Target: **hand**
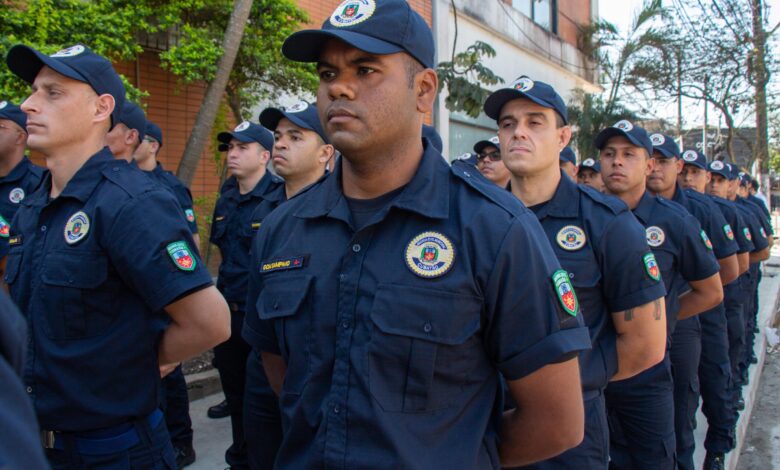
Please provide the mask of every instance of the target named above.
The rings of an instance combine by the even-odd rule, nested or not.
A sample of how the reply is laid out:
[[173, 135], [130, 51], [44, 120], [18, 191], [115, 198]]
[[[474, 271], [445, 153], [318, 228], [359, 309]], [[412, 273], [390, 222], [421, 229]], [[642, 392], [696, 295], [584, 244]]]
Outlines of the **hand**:
[[175, 363], [171, 364], [163, 364], [159, 366], [160, 374], [161, 378], [163, 378], [175, 370], [181, 363]]

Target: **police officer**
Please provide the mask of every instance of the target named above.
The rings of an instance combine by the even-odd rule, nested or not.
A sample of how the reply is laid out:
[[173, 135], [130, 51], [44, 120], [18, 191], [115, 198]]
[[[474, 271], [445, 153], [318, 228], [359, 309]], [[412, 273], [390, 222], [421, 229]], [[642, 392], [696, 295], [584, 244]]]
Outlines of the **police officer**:
[[139, 168], [154, 180], [173, 194], [179, 203], [191, 232], [197, 249], [200, 251], [200, 246], [197, 223], [193, 205], [193, 200], [191, 192], [173, 173], [164, 169], [163, 165], [158, 161], [158, 156], [163, 145], [163, 137], [161, 129], [154, 123], [147, 120], [142, 141], [134, 153], [133, 158]]
[[501, 158], [499, 138], [495, 136], [489, 139], [480, 141], [475, 144], [473, 148], [475, 155], [476, 153], [477, 168], [483, 176], [501, 188], [505, 188], [509, 182], [510, 174]]
[[[682, 206], [699, 221], [702, 227], [702, 238], [708, 240], [718, 261], [721, 285], [726, 285], [738, 277], [738, 263], [736, 257], [737, 245], [733, 238], [729, 239], [723, 229], [726, 222], [717, 206], [706, 196], [697, 192], [680, 188], [677, 181], [684, 164], [679, 148], [671, 136], [657, 133], [650, 136], [653, 147], [653, 168], [647, 179], [647, 187], [652, 194], [674, 201]], [[695, 446], [694, 430], [695, 414], [699, 398], [699, 367], [703, 351], [702, 339], [703, 333], [702, 323], [712, 315], [726, 320], [723, 306], [720, 302], [715, 308], [696, 316], [679, 321], [674, 331], [670, 353], [674, 384], [675, 420], [675, 432], [677, 444], [677, 467], [683, 469], [694, 469], [693, 454]], [[726, 328], [725, 322], [718, 322], [721, 328], [716, 337], [725, 340]], [[727, 349], [727, 341], [720, 346]]]
[[664, 316], [664, 287], [661, 280], [647, 272], [646, 265], [653, 256], [646, 241], [644, 228], [621, 201], [575, 183], [560, 167], [559, 152], [569, 141], [571, 133], [564, 101], [550, 85], [521, 76], [511, 87], [494, 92], [485, 103], [485, 113], [498, 121], [503, 159], [512, 176], [511, 192], [536, 214], [558, 259], [572, 281], [589, 329], [593, 347], [580, 355], [586, 424], [583, 444], [552, 459], [533, 465], [534, 468], [607, 468], [609, 460], [609, 433], [603, 392], [609, 380], [622, 380], [633, 376], [663, 360], [666, 344], [666, 322]]
[[575, 181], [577, 180], [577, 172], [578, 168], [576, 160], [576, 156], [574, 152], [569, 146], [563, 148], [560, 152], [559, 156], [560, 162], [560, 167], [567, 176], [571, 179]]
[[[646, 239], [658, 261], [651, 272], [662, 278], [666, 288], [667, 338], [671, 337], [676, 321], [696, 315], [717, 305], [722, 299], [722, 290], [718, 274], [719, 266], [697, 220], [678, 204], [650, 194], [646, 189], [646, 178], [652, 170], [654, 162], [650, 157], [653, 152], [652, 142], [644, 129], [626, 120], [622, 120], [597, 134], [595, 145], [599, 150], [603, 176], [607, 192], [618, 197], [626, 203], [646, 229]], [[675, 460], [675, 444], [673, 386], [668, 354], [660, 364], [627, 380], [612, 382], [607, 388], [606, 399], [610, 421], [612, 466], [619, 468], [673, 468]]]
[[[170, 433], [178, 468], [183, 468], [195, 461], [195, 452], [192, 444], [193, 440], [192, 422], [189, 413], [189, 401], [186, 382], [181, 365], [172, 372], [163, 378], [164, 393], [163, 406], [166, 424]], [[134, 163], [147, 175], [158, 184], [173, 194], [177, 200], [192, 234], [195, 247], [199, 251], [199, 238], [193, 208], [192, 197], [188, 188], [171, 173], [163, 169], [157, 158], [163, 141], [161, 129], [151, 121], [146, 120], [143, 139], [133, 154]]]
[[[159, 407], [160, 376], [172, 371], [176, 364], [215, 345], [229, 336], [228, 309], [192, 247], [191, 234], [179, 216], [176, 203], [169, 193], [157, 187], [137, 169], [115, 158], [104, 145], [107, 131], [117, 123], [126, 91], [109, 61], [80, 44], [47, 56], [23, 44], [12, 47], [6, 59], [10, 70], [32, 85], [32, 95], [20, 106], [27, 115], [28, 147], [43, 154], [50, 172], [38, 191], [24, 200], [12, 223], [5, 282], [31, 327], [24, 381], [37, 413], [48, 458], [53, 468], [128, 468], [132, 467], [169, 468], [173, 463], [172, 447]], [[149, 333], [156, 325], [154, 314], [164, 309], [171, 316], [171, 324], [161, 337]]]
[[[251, 218], [253, 230], [258, 230], [266, 216], [280, 204], [317, 182], [327, 174], [326, 168], [334, 156], [335, 151], [323, 130], [314, 104], [301, 101], [287, 108], [267, 108], [259, 116], [260, 124], [274, 132], [274, 142], [272, 161], [277, 174], [284, 179], [284, 184], [277, 187], [255, 208]], [[244, 423], [250, 469], [271, 469], [282, 439], [281, 419], [276, 395], [271, 388], [262, 365], [260, 351], [254, 348], [247, 362], [247, 377], [244, 407]], [[243, 329], [243, 337], [250, 344], [258, 343], [259, 317], [252, 315], [246, 317]]]
[[0, 258], [4, 258], [8, 252], [8, 239], [10, 232], [10, 223], [20, 204], [27, 195], [31, 194], [38, 188], [44, 173], [43, 169], [31, 163], [25, 155], [27, 136], [26, 124], [27, 118], [24, 112], [17, 106], [7, 101], [0, 101]]
[[[254, 240], [247, 315], [260, 316], [259, 344], [270, 383], [279, 396], [285, 436], [275, 462], [278, 468], [486, 468], [529, 463], [560, 453], [582, 440], [583, 412], [576, 353], [590, 345], [566, 271], [561, 270], [535, 217], [509, 194], [460, 165], [450, 168], [421, 132], [423, 117], [432, 110], [438, 87], [432, 33], [422, 17], [402, 0], [342, 2], [319, 30], [302, 30], [288, 37], [281, 50], [289, 59], [319, 63], [318, 113], [331, 143], [342, 152], [333, 174], [268, 214]], [[518, 408], [502, 415], [499, 372], [503, 374]]]
[[243, 398], [245, 386], [246, 364], [250, 351], [249, 345], [242, 339], [241, 333], [244, 317], [251, 240], [254, 234], [251, 217], [254, 210], [278, 184], [276, 179], [266, 168], [274, 142], [273, 134], [261, 125], [244, 120], [231, 132], [221, 132], [217, 137], [220, 143], [227, 145], [227, 167], [236, 180], [236, 186], [226, 190], [219, 198], [214, 209], [210, 241], [218, 247], [222, 256], [217, 286], [228, 302], [231, 311], [232, 337], [214, 349], [214, 363], [218, 370], [230, 413], [233, 440], [225, 455], [227, 463], [235, 468], [246, 468], [248, 464], [243, 421]]
[[599, 162], [592, 158], [586, 158], [578, 167], [576, 175], [576, 180], [578, 184], [590, 186], [600, 192], [604, 192], [604, 184], [601, 175], [601, 166]]
[[146, 124], [146, 118], [144, 112], [140, 107], [129, 101], [125, 101], [122, 106], [119, 116], [118, 122], [109, 132], [106, 137], [106, 144], [109, 148], [116, 158], [123, 159], [129, 163], [133, 162], [133, 155], [136, 150], [144, 140]]

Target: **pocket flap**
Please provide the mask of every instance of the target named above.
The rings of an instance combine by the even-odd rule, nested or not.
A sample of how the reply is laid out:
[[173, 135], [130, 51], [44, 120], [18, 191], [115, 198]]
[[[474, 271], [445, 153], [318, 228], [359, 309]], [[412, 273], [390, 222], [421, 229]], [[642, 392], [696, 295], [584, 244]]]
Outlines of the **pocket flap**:
[[42, 278], [45, 283], [58, 286], [86, 289], [95, 288], [107, 280], [108, 272], [108, 260], [102, 252], [96, 251], [74, 251], [66, 253], [56, 252], [47, 254], [44, 263]]
[[291, 275], [281, 275], [277, 274], [269, 277], [264, 280], [263, 288], [258, 298], [256, 305], [260, 318], [265, 320], [270, 319], [291, 316], [297, 311], [303, 302], [307, 295], [313, 280], [313, 276], [301, 274]]
[[439, 290], [381, 283], [375, 296], [371, 314], [372, 321], [383, 333], [405, 336], [448, 345], [462, 344], [479, 330], [482, 306], [482, 302], [478, 297]]
[[4, 282], [7, 284], [12, 284], [15, 280], [19, 272], [20, 267], [22, 259], [22, 250], [12, 251], [8, 254], [5, 271]]

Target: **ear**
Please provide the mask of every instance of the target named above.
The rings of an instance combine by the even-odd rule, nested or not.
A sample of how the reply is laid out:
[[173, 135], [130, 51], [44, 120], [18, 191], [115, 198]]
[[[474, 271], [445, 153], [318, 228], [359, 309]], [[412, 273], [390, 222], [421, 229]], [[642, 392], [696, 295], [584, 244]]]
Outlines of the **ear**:
[[126, 143], [131, 146], [135, 146], [139, 144], [138, 138], [139, 132], [135, 129], [129, 129], [129, 133], [128, 131], [125, 136], [126, 140]]
[[648, 157], [647, 159], [646, 176], [650, 175], [654, 169], [655, 165], [655, 159], [653, 158]]
[[95, 104], [96, 104], [95, 109], [94, 122], [111, 122], [111, 116], [116, 104], [113, 96], [109, 94], [104, 94], [97, 97]]
[[569, 143], [571, 139], [572, 135], [572, 129], [568, 124], [558, 129], [559, 137], [559, 152], [565, 148]]
[[678, 175], [681, 174], [684, 164], [684, 162], [680, 159], [676, 159], [676, 172]]
[[271, 152], [267, 150], [263, 150], [261, 153], [261, 162], [266, 165], [270, 158]]
[[17, 136], [15, 140], [15, 145], [25, 145], [28, 136], [26, 132], [23, 130], [19, 130]]
[[706, 174], [706, 183], [708, 184], [710, 183], [712, 178], [712, 174], [708, 172]]
[[334, 154], [335, 150], [333, 146], [329, 144], [324, 144], [319, 147], [319, 155], [317, 161], [321, 164], [325, 164], [330, 161]]
[[433, 111], [433, 107], [438, 91], [438, 77], [436, 73], [433, 69], [427, 68], [417, 74], [415, 78], [415, 88], [417, 95], [417, 110], [421, 113], [425, 114]]

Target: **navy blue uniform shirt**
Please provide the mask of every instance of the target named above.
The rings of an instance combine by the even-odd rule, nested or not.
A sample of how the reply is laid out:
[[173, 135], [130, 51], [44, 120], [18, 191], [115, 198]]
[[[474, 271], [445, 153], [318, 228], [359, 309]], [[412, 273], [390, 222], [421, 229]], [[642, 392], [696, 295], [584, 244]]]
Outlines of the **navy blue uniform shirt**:
[[737, 242], [737, 254], [748, 253], [754, 251], [754, 246], [751, 240], [746, 237], [744, 229], [745, 223], [741, 211], [737, 211], [734, 203], [726, 199], [711, 195], [707, 195], [711, 200], [716, 203], [728, 224], [722, 229], [728, 238], [733, 239]]
[[258, 227], [253, 227], [251, 215], [257, 206], [263, 201], [279, 182], [278, 178], [267, 171], [253, 190], [245, 194], [240, 194], [238, 185], [231, 186], [220, 195], [215, 207], [212, 222], [210, 241], [219, 247], [222, 258], [217, 282], [217, 286], [229, 303], [236, 304], [238, 310], [243, 311], [247, 293], [247, 275], [249, 271], [249, 261], [251, 246], [251, 241]]
[[712, 251], [711, 246], [698, 221], [680, 205], [661, 197], [645, 192], [638, 204], [633, 210], [634, 214], [645, 227], [647, 241], [656, 257], [667, 292], [666, 297], [667, 337], [670, 338], [676, 324], [679, 307], [679, 296], [691, 281], [703, 280], [719, 272], [719, 265]]
[[46, 177], [39, 190], [24, 200], [11, 225], [10, 249], [5, 276], [12, 297], [28, 321], [30, 333], [24, 380], [43, 429], [76, 432], [112, 427], [147, 415], [157, 408], [160, 382], [156, 333], [159, 323], [154, 314], [185, 295], [210, 285], [211, 278], [192, 247], [192, 237], [172, 196], [127, 162], [116, 160], [106, 147], [89, 159], [76, 173], [58, 197], [50, 200], [51, 176]]
[[352, 215], [342, 191], [340, 163], [334, 174], [279, 207], [267, 216], [253, 243], [247, 316], [259, 315], [261, 321], [254, 348], [281, 355], [288, 365], [280, 399], [284, 438], [275, 464], [281, 468], [498, 468], [498, 428], [502, 407], [501, 373], [509, 380], [522, 379], [545, 365], [591, 347], [566, 272], [561, 269], [535, 216], [498, 186], [488, 192], [472, 182], [475, 171], [449, 166], [428, 142], [419, 168], [404, 190], [359, 231], [353, 231]]
[[737, 196], [736, 203], [741, 205], [749, 210], [754, 216], [759, 225], [759, 235], [763, 238], [768, 238], [774, 234], [770, 219], [767, 218], [759, 205], [747, 198], [744, 198]]
[[651, 252], [647, 244], [644, 229], [624, 203], [617, 198], [604, 195], [589, 187], [579, 186], [568, 178], [562, 177], [553, 198], [539, 208], [533, 208], [562, 267], [568, 271], [579, 300], [584, 320], [589, 328], [594, 348], [581, 353], [580, 360], [583, 387], [585, 391], [602, 389], [617, 371], [616, 332], [610, 314], [640, 306], [665, 295], [664, 283], [650, 276], [646, 269], [644, 257]]
[[144, 171], [144, 173], [150, 176], [155, 181], [171, 192], [179, 203], [191, 232], [193, 235], [198, 233], [197, 223], [193, 207], [193, 199], [190, 190], [174, 175], [170, 172], [163, 169], [162, 165], [158, 162], [154, 170], [150, 171]]
[[761, 210], [764, 214], [767, 219], [771, 219], [771, 215], [764, 201], [756, 196], [751, 194], [749, 194], [746, 199], [756, 204]]
[[769, 241], [760, 221], [760, 217], [749, 207], [737, 200], [738, 201], [732, 201], [737, 211], [741, 213], [744, 222], [743, 235], [751, 241], [754, 247], [753, 252], [758, 252], [763, 250], [769, 246]]
[[26, 156], [4, 177], [0, 178], [0, 259], [8, 254], [8, 238], [10, 234], [10, 224], [23, 199], [33, 193], [39, 186], [45, 172], [43, 168], [36, 166]]
[[733, 235], [733, 230], [726, 220], [718, 205], [708, 196], [691, 189], [683, 189], [678, 185], [672, 200], [682, 206], [697, 219], [712, 245], [715, 257], [720, 260], [737, 253], [739, 247]]

